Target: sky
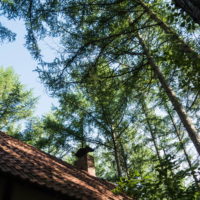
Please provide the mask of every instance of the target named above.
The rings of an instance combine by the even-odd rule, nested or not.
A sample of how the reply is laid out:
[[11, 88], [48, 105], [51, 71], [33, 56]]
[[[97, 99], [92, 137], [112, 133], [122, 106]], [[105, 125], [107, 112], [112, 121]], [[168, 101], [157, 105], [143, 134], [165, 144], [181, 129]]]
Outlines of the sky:
[[[20, 80], [21, 83], [25, 85], [27, 89], [33, 89], [33, 93], [34, 97], [39, 97], [38, 104], [37, 102], [35, 113], [36, 116], [41, 116], [46, 113], [50, 111], [51, 107], [52, 104], [56, 105], [56, 100], [52, 98], [47, 95], [47, 92], [38, 77], [38, 76], [37, 72], [34, 72], [34, 68], [35, 69], [37, 65], [36, 61], [32, 58], [29, 52], [24, 45], [25, 43], [24, 34], [25, 36], [25, 29], [23, 25], [23, 22], [19, 21], [9, 21], [2, 17], [0, 17], [0, 20], [1, 24], [17, 34], [16, 39], [14, 42], [7, 42], [7, 41], [2, 44], [0, 44], [0, 66], [6, 67], [10, 67], [10, 65], [19, 76]], [[49, 56], [51, 55], [49, 51]], [[48, 51], [45, 53], [48, 54]]]

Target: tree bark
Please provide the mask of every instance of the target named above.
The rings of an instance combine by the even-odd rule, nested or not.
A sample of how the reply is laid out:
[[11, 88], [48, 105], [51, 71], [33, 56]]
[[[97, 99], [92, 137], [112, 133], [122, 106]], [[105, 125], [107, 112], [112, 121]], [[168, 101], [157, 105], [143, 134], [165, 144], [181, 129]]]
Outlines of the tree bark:
[[128, 159], [124, 149], [124, 147], [121, 141], [119, 142], [121, 154], [123, 167], [124, 170], [122, 170], [122, 173], [125, 172], [126, 176], [129, 177], [128, 165], [127, 161]]
[[115, 138], [115, 134], [113, 132], [112, 134], [113, 145], [114, 151], [114, 155], [116, 164], [118, 177], [121, 177], [122, 176], [120, 164], [119, 161], [120, 163], [118, 153], [118, 149]]
[[158, 79], [162, 87], [166, 93], [174, 108], [179, 116], [181, 120], [181, 121], [186, 129], [190, 138], [192, 141], [199, 155], [200, 155], [200, 136], [199, 136], [197, 131], [191, 120], [188, 116], [185, 110], [179, 100], [176, 96], [175, 92], [174, 92], [165, 79], [165, 78], [161, 71], [154, 61], [154, 60], [151, 55], [142, 38], [138, 35], [138, 37], [140, 44], [142, 47], [150, 65], [155, 75]]
[[193, 19], [196, 23], [200, 24], [200, 1], [198, 0], [172, 0], [175, 4], [178, 7], [184, 11], [193, 18]]

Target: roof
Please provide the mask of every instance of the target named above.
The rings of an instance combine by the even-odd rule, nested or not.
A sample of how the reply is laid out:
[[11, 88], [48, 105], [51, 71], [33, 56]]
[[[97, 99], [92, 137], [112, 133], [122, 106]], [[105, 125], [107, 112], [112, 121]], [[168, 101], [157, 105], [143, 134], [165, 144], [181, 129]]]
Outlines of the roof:
[[113, 184], [98, 178], [90, 175], [86, 172], [75, 167], [57, 158], [45, 153], [30, 145], [24, 143], [0, 131], [0, 171], [6, 172], [22, 179], [41, 186], [51, 189], [60, 193], [66, 195], [80, 199], [93, 199], [102, 200], [106, 199], [115, 200], [125, 200], [132, 199], [124, 195], [117, 195], [113, 194], [111, 190], [115, 188]]

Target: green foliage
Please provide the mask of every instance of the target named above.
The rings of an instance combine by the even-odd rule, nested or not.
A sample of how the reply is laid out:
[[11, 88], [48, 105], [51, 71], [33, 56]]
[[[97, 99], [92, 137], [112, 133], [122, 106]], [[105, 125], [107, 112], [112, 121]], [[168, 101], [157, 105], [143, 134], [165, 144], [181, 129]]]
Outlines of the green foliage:
[[53, 113], [51, 113], [46, 115], [39, 119], [35, 117], [30, 120], [27, 121], [26, 126], [23, 131], [22, 131], [15, 135], [18, 139], [22, 140], [27, 143], [32, 145], [48, 153], [56, 156], [61, 158], [66, 157], [67, 154], [71, 148], [73, 144], [74, 143], [70, 142], [71, 138], [72, 138], [66, 130], [70, 131], [70, 129], [64, 128], [59, 119], [56, 119], [56, 115]]
[[[180, 120], [187, 114], [179, 118], [171, 105], [177, 105], [163, 89], [163, 81], [178, 100], [179, 104], [188, 111], [188, 115], [195, 116], [194, 121], [199, 128], [199, 81], [200, 69], [199, 45], [192, 34], [198, 33], [197, 27], [188, 15], [177, 10], [169, 1], [159, 0], [146, 1], [140, 0], [135, 1], [125, 0], [94, 0], [75, 0], [63, 1], [59, 0], [39, 1], [22, 1], [2, 1], [0, 5], [4, 15], [11, 19], [19, 17], [24, 20], [27, 29], [26, 44], [31, 53], [40, 63], [37, 69], [41, 79], [53, 95], [59, 99], [60, 106], [54, 109], [53, 114], [45, 116], [40, 120], [33, 119], [19, 137], [31, 144], [60, 157], [74, 151], [78, 147], [87, 144], [93, 145], [100, 155], [96, 157], [98, 175], [113, 181], [117, 180], [121, 177], [116, 192], [125, 192], [138, 199], [192, 199], [197, 200], [199, 196], [198, 188], [199, 181], [197, 175], [198, 161]], [[53, 60], [47, 63], [43, 58], [39, 43], [45, 38], [55, 38], [59, 43], [58, 53]], [[12, 95], [16, 98], [20, 87], [14, 87]], [[163, 77], [161, 82], [154, 68], [158, 69]]]
[[187, 172], [183, 170], [176, 173], [172, 173], [173, 169], [176, 169], [177, 167], [174, 161], [173, 162], [169, 156], [167, 159], [163, 160], [161, 164], [155, 166], [154, 170], [145, 174], [141, 174], [138, 170], [133, 170], [129, 177], [130, 178], [121, 178], [116, 189], [113, 192], [118, 193], [124, 192], [133, 197], [139, 200], [155, 200], [159, 199], [174, 200], [174, 199], [179, 200], [199, 200], [200, 196], [199, 190], [194, 186], [196, 185], [189, 184], [187, 187], [183, 184], [186, 176], [188, 176]]
[[36, 99], [37, 98], [33, 98], [31, 90], [25, 90], [24, 86], [19, 82], [18, 77], [11, 68], [4, 69], [2, 66], [0, 69], [0, 129], [6, 131], [10, 126], [10, 129], [13, 125], [21, 120], [25, 119], [30, 116], [31, 116], [35, 105]]
[[4, 41], [7, 40], [10, 42], [14, 40], [15, 40], [16, 34], [12, 32], [5, 27], [0, 23], [0, 43], [6, 42]]

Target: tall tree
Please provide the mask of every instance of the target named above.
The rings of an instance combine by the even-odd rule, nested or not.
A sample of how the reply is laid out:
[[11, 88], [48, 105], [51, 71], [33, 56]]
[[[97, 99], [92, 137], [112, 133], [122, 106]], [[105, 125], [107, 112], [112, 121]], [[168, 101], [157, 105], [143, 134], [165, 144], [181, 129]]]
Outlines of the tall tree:
[[[105, 148], [101, 155], [112, 172], [111, 174], [128, 175], [122, 184], [123, 188], [127, 188], [146, 199], [193, 199], [198, 183], [193, 165], [188, 158], [185, 146], [186, 142], [182, 140], [177, 129], [177, 121], [181, 120], [200, 155], [200, 147], [199, 134], [190, 121], [189, 117], [194, 110], [197, 116], [199, 104], [198, 98], [199, 92], [200, 60], [198, 46], [194, 41], [193, 37], [188, 38], [189, 34], [182, 25], [184, 21], [177, 15], [178, 20], [169, 23], [171, 14], [167, 7], [167, 1], [161, 0], [157, 1], [103, 0], [70, 0], [66, 2], [51, 0], [47, 1], [33, 0], [23, 4], [24, 1], [19, 1], [20, 10], [15, 10], [13, 6], [6, 1], [2, 3], [8, 16], [13, 17], [15, 12], [24, 19], [28, 33], [27, 38], [27, 46], [33, 55], [40, 63], [38, 70], [41, 78], [53, 95], [59, 98], [61, 106], [56, 111], [56, 120], [48, 120], [49, 129], [46, 133], [55, 147], [53, 152], [57, 152], [57, 148], [64, 148], [69, 138], [81, 145], [89, 142]], [[60, 41], [59, 48], [54, 60], [47, 62], [43, 58], [39, 46], [40, 40], [46, 37], [54, 37]], [[185, 163], [181, 157], [187, 158], [190, 170], [179, 168], [177, 164]], [[165, 117], [157, 115], [160, 109], [164, 110]], [[193, 186], [191, 177], [195, 180], [197, 186]], [[170, 105], [170, 109], [166, 110], [165, 104]], [[185, 180], [190, 184], [186, 187]], [[155, 109], [155, 113], [148, 111]], [[109, 164], [108, 159], [114, 163]], [[163, 95], [166, 99], [162, 102]], [[177, 116], [172, 109], [176, 110]], [[185, 136], [185, 141], [189, 138]]]
[[151, 55], [144, 42], [140, 36], [138, 36], [140, 43], [143, 48], [149, 62], [155, 74], [159, 80], [162, 86], [170, 100], [174, 108], [177, 112], [189, 135], [195, 146], [197, 151], [199, 154], [200, 156], [200, 137], [196, 128], [193, 126], [192, 121], [188, 116], [185, 110], [181, 104], [176, 96], [176, 95], [167, 83], [162, 73], [159, 68], [154, 61], [152, 56]]
[[[77, 83], [84, 83], [86, 75], [92, 74], [96, 67], [101, 66], [102, 58], [107, 60], [112, 66], [118, 65], [115, 69], [119, 76], [125, 76], [129, 74], [129, 79], [134, 72], [145, 70], [149, 63], [173, 105], [184, 125], [199, 154], [200, 154], [200, 140], [197, 131], [185, 111], [181, 103], [176, 96], [165, 80], [165, 76], [155, 63], [160, 62], [162, 66], [167, 65], [171, 68], [176, 67], [185, 78], [190, 73], [191, 83], [197, 89], [199, 85], [198, 76], [199, 72], [198, 68], [200, 61], [198, 53], [188, 44], [169, 26], [145, 3], [141, 0], [134, 2], [125, 1], [104, 2], [94, 1], [81, 2], [77, 1], [69, 2], [69, 6], [72, 11], [66, 16], [69, 21], [57, 25], [57, 34], [64, 38], [66, 50], [64, 50], [61, 57], [56, 59], [53, 63], [43, 63], [43, 67], [38, 70], [43, 81], [53, 90], [58, 93], [72, 84]], [[145, 46], [143, 40], [139, 39], [137, 35], [139, 30], [152, 35], [154, 32], [154, 39], [147, 45], [151, 45], [150, 49], [153, 49], [154, 53], [151, 55], [149, 52], [149, 47]], [[160, 47], [161, 53], [156, 50], [155, 42], [153, 43], [157, 37], [157, 48]], [[187, 72], [184, 69], [188, 63], [190, 72]], [[71, 31], [65, 31], [65, 27], [77, 27], [69, 29]], [[182, 82], [183, 78], [177, 77], [177, 81]], [[180, 46], [184, 53], [181, 55], [179, 51]], [[156, 61], [152, 62], [152, 57], [156, 57]], [[147, 63], [145, 59], [143, 55], [147, 55]], [[183, 59], [181, 64], [179, 56]], [[35, 47], [32, 52], [35, 53]]]
[[0, 70], [0, 129], [5, 131], [10, 127], [11, 127], [16, 123], [32, 115], [35, 104], [37, 99], [32, 96], [32, 91], [30, 90], [26, 90], [24, 85], [21, 84], [18, 77], [11, 68], [5, 68], [1, 67]]
[[118, 177], [123, 175], [122, 168], [126, 168], [125, 156], [123, 156], [123, 162], [122, 159], [121, 154], [125, 155], [122, 139], [123, 135], [126, 135], [127, 129], [131, 124], [131, 120], [132, 116], [128, 114], [127, 107], [128, 103], [127, 102], [130, 95], [129, 90], [122, 85], [117, 75], [115, 79], [109, 79], [105, 78], [104, 80], [99, 79], [100, 76], [103, 77], [115, 76], [113, 69], [112, 71], [108, 65], [105, 63], [90, 75], [85, 76], [85, 83], [77, 88], [73, 88], [73, 93], [64, 93], [59, 96], [61, 104], [61, 108], [59, 108], [59, 114], [61, 114], [66, 121], [70, 119], [66, 117], [68, 112], [74, 113], [70, 115], [74, 117], [74, 121], [78, 120], [82, 120], [84, 132], [86, 133], [88, 128], [91, 131], [97, 132], [97, 136], [92, 136], [96, 139], [90, 140], [88, 136], [83, 134], [83, 138], [88, 142], [103, 145], [113, 154], [117, 171]]

